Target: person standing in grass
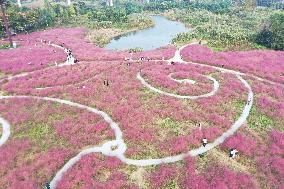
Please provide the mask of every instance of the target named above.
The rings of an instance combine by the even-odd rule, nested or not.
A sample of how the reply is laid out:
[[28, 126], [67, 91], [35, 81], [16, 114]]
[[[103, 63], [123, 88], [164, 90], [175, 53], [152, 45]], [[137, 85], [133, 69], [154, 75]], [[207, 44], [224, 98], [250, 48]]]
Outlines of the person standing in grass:
[[238, 153], [237, 149], [233, 148], [235, 149], [231, 149], [229, 155], [230, 158], [235, 158]]

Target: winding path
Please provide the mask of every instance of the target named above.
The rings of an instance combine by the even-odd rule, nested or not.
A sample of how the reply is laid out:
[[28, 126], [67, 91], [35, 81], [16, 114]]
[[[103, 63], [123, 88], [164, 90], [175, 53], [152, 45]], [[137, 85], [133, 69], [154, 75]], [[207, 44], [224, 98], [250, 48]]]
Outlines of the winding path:
[[[224, 140], [231, 136], [245, 123], [247, 118], [249, 115], [253, 102], [253, 93], [249, 84], [241, 77], [247, 74], [245, 74], [231, 70], [221, 68], [197, 63], [186, 62], [181, 59], [180, 52], [185, 46], [176, 51], [175, 56], [167, 62], [175, 61], [187, 64], [194, 64], [202, 66], [214, 68], [224, 72], [235, 74], [237, 78], [241, 81], [246, 88], [248, 93], [247, 102], [240, 116], [234, 124], [225, 132], [211, 143], [210, 143], [204, 147], [203, 146], [178, 155], [155, 159], [144, 159], [136, 160], [127, 158], [124, 153], [128, 149], [123, 139], [123, 134], [118, 124], [112, 120], [110, 116], [104, 112], [94, 108], [71, 101], [56, 98], [31, 96], [4, 96], [0, 95], [0, 100], [18, 98], [18, 99], [25, 98], [29, 98], [38, 100], [51, 101], [86, 110], [99, 115], [107, 122], [115, 134], [115, 139], [107, 142], [100, 146], [96, 146], [82, 150], [79, 154], [69, 160], [55, 175], [50, 184], [51, 188], [55, 189], [58, 183], [69, 169], [85, 155], [93, 153], [101, 153], [107, 156], [116, 157], [126, 164], [138, 166], [145, 166], [156, 165], [164, 163], [169, 163], [179, 161], [188, 156], [196, 156], [214, 148], [224, 142]], [[194, 100], [200, 98], [204, 98], [212, 96], [216, 93], [219, 88], [219, 82], [211, 76], [204, 76], [213, 82], [213, 90], [209, 93], [198, 96], [184, 96], [165, 92], [154, 87], [147, 83], [139, 73], [137, 73], [137, 78], [141, 83], [141, 84], [149, 89], [162, 95], [166, 95], [174, 98], [183, 99], [189, 99]], [[3, 131], [0, 141], [0, 146], [4, 144], [8, 140], [10, 133], [10, 125], [4, 118], [0, 117], [0, 121]], [[183, 80], [173, 79], [170, 73], [169, 77], [177, 82], [187, 82], [194, 85], [196, 83], [192, 80], [187, 79]]]
[[[137, 73], [137, 79], [145, 86], [151, 90], [157, 93], [164, 95], [181, 99], [189, 99], [194, 100], [200, 98], [208, 97], [212, 96], [216, 93], [219, 88], [219, 82], [212, 77], [210, 76], [204, 76], [208, 79], [212, 81], [213, 81], [213, 90], [210, 92], [209, 93], [197, 96], [186, 96], [174, 94], [166, 92], [154, 87], [148, 83], [141, 77], [140, 73]], [[183, 80], [186, 81], [188, 80]], [[179, 81], [180, 83], [180, 80]]]

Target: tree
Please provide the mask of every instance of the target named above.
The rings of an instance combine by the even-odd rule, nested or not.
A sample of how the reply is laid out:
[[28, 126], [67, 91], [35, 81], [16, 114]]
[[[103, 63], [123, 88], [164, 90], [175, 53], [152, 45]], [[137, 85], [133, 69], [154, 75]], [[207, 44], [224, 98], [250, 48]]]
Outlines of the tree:
[[269, 18], [270, 22], [270, 26], [269, 29], [272, 34], [271, 48], [279, 50], [284, 50], [284, 12], [280, 11], [275, 13]]
[[245, 0], [245, 7], [248, 9], [252, 9], [256, 7], [257, 5], [257, 1], [255, 0]]
[[278, 11], [270, 16], [270, 17], [256, 37], [256, 42], [267, 47], [278, 50], [284, 50], [284, 14], [282, 11]]
[[4, 24], [5, 30], [10, 43], [11, 48], [13, 45], [11, 34], [9, 27], [8, 19], [7, 19], [5, 10], [6, 6], [6, 2], [7, 4], [6, 0], [0, 0], [0, 4], [1, 8], [2, 17]]

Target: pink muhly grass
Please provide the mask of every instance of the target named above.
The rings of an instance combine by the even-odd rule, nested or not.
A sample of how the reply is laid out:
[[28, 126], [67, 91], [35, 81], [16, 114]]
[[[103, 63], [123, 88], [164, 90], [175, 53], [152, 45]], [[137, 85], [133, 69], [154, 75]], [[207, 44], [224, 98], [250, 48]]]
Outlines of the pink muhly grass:
[[243, 72], [253, 74], [257, 76], [266, 78], [274, 81], [283, 83], [284, 79], [282, 70], [284, 70], [284, 65], [282, 60], [284, 59], [284, 54], [282, 51], [264, 50], [257, 50], [234, 52], [214, 52], [207, 47], [200, 45], [190, 45], [183, 49], [181, 53], [184, 59], [188, 61], [193, 61], [213, 65], [221, 67], [223, 64], [225, 68], [241, 70]]
[[252, 156], [255, 155], [254, 153], [257, 147], [257, 144], [255, 140], [242, 134], [238, 133], [231, 137], [230, 137], [221, 145], [223, 148], [230, 149], [236, 148], [240, 153], [248, 156]]
[[151, 173], [150, 172], [149, 179], [151, 184], [151, 188], [162, 188], [167, 182], [172, 180], [176, 175], [177, 174], [177, 170], [174, 166], [164, 165], [160, 165], [158, 169]]

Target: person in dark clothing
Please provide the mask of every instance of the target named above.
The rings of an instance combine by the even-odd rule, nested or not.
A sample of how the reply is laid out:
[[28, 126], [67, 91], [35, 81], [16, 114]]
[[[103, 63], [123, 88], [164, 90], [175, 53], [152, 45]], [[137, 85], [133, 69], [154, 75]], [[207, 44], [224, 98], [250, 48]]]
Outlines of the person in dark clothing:
[[252, 100], [248, 100], [247, 105], [249, 105], [251, 101]]
[[230, 149], [229, 156], [230, 158], [234, 158], [238, 153], [239, 152], [235, 149]]
[[51, 185], [47, 182], [46, 184], [45, 182], [45, 188], [47, 189], [51, 189], [50, 186]]
[[104, 84], [105, 86], [109, 86], [109, 81], [108, 80], [104, 80]]

